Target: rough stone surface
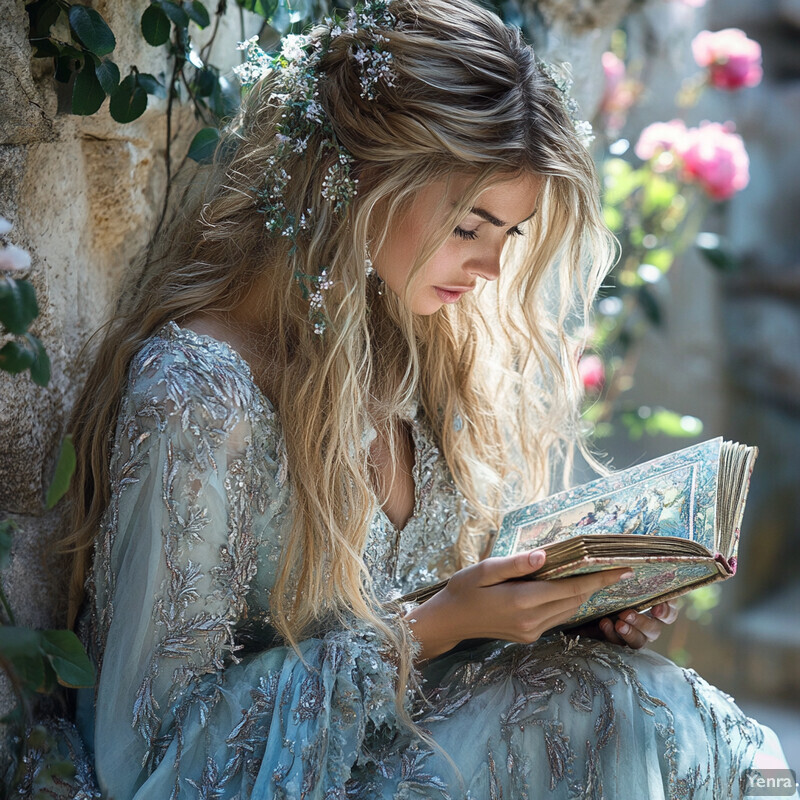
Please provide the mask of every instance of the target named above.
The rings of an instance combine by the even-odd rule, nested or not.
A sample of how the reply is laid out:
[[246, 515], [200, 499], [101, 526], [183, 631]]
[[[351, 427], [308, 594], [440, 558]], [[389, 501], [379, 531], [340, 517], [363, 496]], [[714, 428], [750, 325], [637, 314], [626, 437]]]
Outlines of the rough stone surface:
[[[19, 624], [42, 628], [64, 625], [65, 610], [58, 582], [65, 574], [50, 554], [59, 535], [61, 510], [45, 512], [44, 499], [74, 397], [82, 378], [76, 360], [87, 339], [108, 318], [120, 278], [147, 240], [162, 205], [164, 193], [165, 102], [150, 97], [147, 112], [132, 124], [119, 125], [108, 114], [108, 100], [97, 114], [80, 118], [64, 112], [65, 94], [53, 81], [51, 59], [32, 59], [24, 1], [0, 0], [3, 35], [0, 44], [0, 215], [14, 223], [8, 240], [30, 252], [33, 266], [22, 275], [34, 284], [41, 312], [31, 329], [42, 340], [52, 363], [52, 379], [46, 388], [34, 386], [27, 373], [14, 377], [0, 371], [0, 519], [11, 517], [18, 523], [11, 564], [1, 577]], [[134, 34], [147, 1], [106, 0], [95, 5], [114, 30], [118, 41], [113, 57], [124, 77], [134, 63], [142, 71], [158, 75], [166, 69], [166, 48], [152, 48]], [[214, 61], [227, 68], [239, 58], [234, 44], [240, 37], [238, 14], [231, 14], [215, 40]], [[174, 161], [179, 163], [198, 125], [189, 106], [178, 106], [172, 123]], [[0, 714], [12, 705], [8, 690], [0, 680]], [[246, 35], [258, 31], [258, 17], [245, 14]], [[195, 37], [198, 48], [207, 40], [210, 30]]]

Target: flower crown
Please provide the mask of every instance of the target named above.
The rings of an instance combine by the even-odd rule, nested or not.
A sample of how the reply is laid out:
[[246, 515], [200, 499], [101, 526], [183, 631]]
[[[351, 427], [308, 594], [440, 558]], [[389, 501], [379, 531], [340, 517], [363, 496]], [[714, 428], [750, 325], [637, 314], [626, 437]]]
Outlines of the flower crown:
[[[265, 214], [265, 226], [269, 232], [287, 237], [292, 241], [291, 254], [296, 249], [298, 240], [309, 227], [310, 208], [298, 217], [286, 208], [284, 198], [291, 176], [285, 169], [290, 156], [306, 152], [311, 136], [320, 134], [320, 154], [335, 156], [323, 179], [322, 196], [336, 213], [344, 213], [356, 195], [358, 180], [352, 176], [354, 158], [338, 140], [319, 100], [319, 82], [324, 72], [318, 67], [335, 40], [345, 34], [353, 36], [355, 50], [351, 52], [360, 69], [361, 98], [375, 100], [380, 82], [389, 87], [395, 86], [392, 54], [387, 47], [389, 40], [383, 33], [394, 28], [396, 20], [389, 8], [392, 0], [369, 0], [350, 11], [345, 20], [338, 22], [330, 18], [323, 20], [327, 30], [322, 36], [288, 35], [283, 38], [280, 51], [275, 55], [269, 55], [257, 45], [257, 36], [240, 43], [238, 48], [246, 51], [245, 62], [233, 68], [243, 86], [251, 86], [267, 75], [274, 74], [276, 87], [267, 101], [283, 109], [276, 135], [277, 145], [266, 166], [265, 185], [255, 190], [260, 201], [259, 210]], [[309, 305], [309, 318], [317, 335], [324, 333], [328, 319], [323, 292], [332, 286], [327, 267], [321, 266], [317, 275], [296, 271], [294, 277]], [[536, 65], [557, 87], [580, 140], [586, 145], [593, 139], [590, 123], [579, 119], [577, 103], [570, 95], [571, 81], [566, 75], [537, 57]], [[367, 275], [373, 270], [368, 255], [365, 260]]]
[[[295, 248], [298, 239], [308, 227], [311, 208], [299, 217], [286, 209], [284, 200], [285, 191], [291, 178], [284, 166], [290, 155], [304, 153], [313, 134], [320, 134], [321, 154], [333, 154], [334, 160], [323, 178], [322, 195], [336, 213], [344, 213], [356, 194], [358, 180], [352, 176], [354, 158], [337, 139], [331, 124], [318, 100], [318, 85], [323, 73], [318, 67], [334, 40], [345, 34], [359, 33], [352, 56], [359, 65], [362, 99], [375, 100], [379, 83], [393, 87], [392, 54], [385, 46], [389, 41], [381, 32], [392, 28], [395, 22], [387, 0], [373, 0], [352, 10], [344, 21], [324, 20], [328, 30], [320, 39], [304, 35], [284, 36], [280, 52], [274, 56], [267, 55], [257, 44], [257, 36], [239, 44], [239, 49], [246, 49], [246, 62], [233, 69], [244, 86], [250, 86], [269, 73], [276, 73], [276, 88], [268, 100], [284, 109], [276, 135], [278, 145], [267, 163], [265, 188], [257, 190], [268, 231], [290, 238]], [[316, 334], [323, 334], [327, 324], [323, 291], [332, 285], [326, 267], [322, 267], [316, 276], [297, 271], [294, 276], [310, 305], [309, 318]]]

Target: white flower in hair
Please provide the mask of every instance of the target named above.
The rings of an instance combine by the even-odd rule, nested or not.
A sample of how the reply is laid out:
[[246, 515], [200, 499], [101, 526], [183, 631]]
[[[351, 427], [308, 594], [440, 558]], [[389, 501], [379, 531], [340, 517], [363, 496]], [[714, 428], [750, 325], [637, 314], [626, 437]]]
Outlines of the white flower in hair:
[[[317, 153], [330, 164], [323, 175], [320, 191], [320, 198], [330, 204], [334, 213], [343, 214], [357, 193], [357, 180], [352, 175], [353, 157], [339, 141], [319, 99], [318, 85], [322, 76], [319, 65], [336, 39], [347, 34], [355, 39], [351, 52], [358, 66], [361, 96], [372, 101], [377, 98], [380, 84], [389, 87], [394, 86], [393, 59], [389, 49], [390, 39], [386, 34], [393, 28], [395, 20], [389, 9], [389, 0], [371, 0], [350, 11], [344, 24], [327, 18], [328, 31], [317, 38], [305, 35], [288, 35], [283, 38], [279, 52], [271, 57], [258, 46], [256, 36], [238, 44], [246, 54], [246, 62], [233, 69], [244, 86], [250, 86], [274, 72], [275, 88], [266, 102], [271, 106], [283, 109], [278, 126], [275, 153], [268, 159], [264, 185], [258, 194], [266, 228], [270, 233], [288, 238], [293, 243], [292, 252], [296, 252], [300, 237], [311, 229], [313, 212], [309, 207], [296, 214], [285, 205], [290, 176], [289, 160], [307, 151], [312, 142], [318, 142]], [[322, 334], [328, 325], [323, 292], [333, 285], [326, 268], [320, 268], [319, 274], [311, 276], [297, 269], [294, 276], [310, 308], [309, 317], [316, 333]]]

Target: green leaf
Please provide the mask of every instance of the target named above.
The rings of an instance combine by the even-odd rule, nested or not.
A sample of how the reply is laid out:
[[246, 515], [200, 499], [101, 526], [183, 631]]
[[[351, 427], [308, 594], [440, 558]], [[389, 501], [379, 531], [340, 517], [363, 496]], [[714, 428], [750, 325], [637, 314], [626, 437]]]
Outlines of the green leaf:
[[273, 17], [278, 6], [278, 0], [237, 0], [237, 4], [246, 10], [253, 12], [262, 16], [268, 20]]
[[201, 29], [207, 27], [210, 23], [210, 17], [208, 12], [203, 3], [198, 0], [194, 0], [183, 4], [186, 12], [192, 21], [194, 21]]
[[184, 28], [188, 27], [189, 21], [189, 17], [185, 10], [180, 5], [169, 0], [160, 0], [159, 4], [167, 16], [179, 27]]
[[652, 409], [646, 406], [642, 406], [635, 411], [626, 411], [619, 416], [628, 429], [630, 437], [638, 440], [644, 432], [651, 436], [664, 435], [674, 437], [697, 437], [702, 433], [703, 427], [702, 421], [695, 417], [688, 415], [682, 415], [664, 408]]
[[77, 74], [73, 85], [72, 104], [72, 113], [78, 115], [92, 115], [99, 109], [106, 97], [106, 93], [95, 72], [95, 66], [92, 60], [87, 58], [84, 63], [83, 69]]
[[13, 540], [12, 533], [17, 527], [13, 521], [9, 520], [0, 521], [0, 570], [5, 569], [10, 562], [12, 542]]
[[622, 228], [624, 220], [622, 213], [615, 207], [607, 205], [603, 205], [603, 213], [606, 224], [612, 231], [617, 232]]
[[645, 423], [646, 432], [651, 435], [661, 434], [673, 437], [694, 437], [702, 433], [703, 426], [701, 421], [697, 418], [689, 415], [682, 415], [670, 410], [660, 408], [655, 410]]
[[222, 77], [218, 77], [209, 101], [212, 109], [218, 120], [222, 121], [233, 117], [236, 113], [239, 107], [241, 100], [241, 96], [240, 91], [237, 86]]
[[36, 358], [35, 350], [28, 345], [24, 340], [22, 342], [13, 340], [8, 342], [0, 351], [0, 369], [11, 374], [17, 374], [26, 370], [35, 362]]
[[46, 501], [46, 508], [51, 510], [66, 492], [68, 488], [76, 466], [76, 454], [71, 435], [66, 435], [62, 441], [53, 478], [47, 492]]
[[34, 58], [52, 57], [55, 58], [60, 55], [61, 49], [58, 44], [48, 37], [40, 37], [36, 38], [32, 37], [29, 40], [31, 45], [35, 48], [33, 55]]
[[72, 688], [82, 688], [94, 686], [95, 676], [92, 664], [79, 640], [73, 632], [66, 630], [48, 630], [41, 632], [42, 649], [56, 673], [59, 684]]
[[0, 278], [0, 322], [9, 333], [20, 334], [26, 332], [31, 322], [40, 314], [33, 285], [25, 280], [15, 280], [11, 278]]
[[116, 45], [116, 41], [113, 33], [101, 15], [93, 9], [80, 5], [72, 5], [68, 12], [70, 26], [73, 36], [85, 47], [99, 56], [106, 55], [113, 51]]
[[703, 232], [696, 237], [695, 245], [705, 260], [713, 267], [722, 272], [736, 272], [739, 268], [739, 263], [735, 256], [724, 245], [722, 238], [715, 234]]
[[61, 9], [56, 0], [36, 0], [29, 3], [25, 7], [29, 17], [29, 35], [30, 39], [35, 39], [39, 37], [49, 37], [51, 27], [55, 24], [61, 12]]
[[147, 93], [162, 99], [165, 99], [167, 95], [166, 89], [162, 83], [154, 76], [150, 74], [140, 72], [137, 76], [138, 83]]
[[207, 97], [211, 96], [218, 84], [218, 75], [213, 68], [204, 68], [197, 71], [195, 77], [196, 95], [203, 97]]
[[112, 118], [121, 123], [131, 122], [141, 116], [147, 106], [147, 91], [138, 84], [136, 73], [131, 72], [120, 84], [116, 91], [112, 94], [109, 108]]
[[622, 162], [627, 169], [615, 165], [612, 169], [606, 170], [604, 180], [605, 190], [603, 201], [605, 205], [617, 206], [629, 198], [632, 193], [641, 186], [645, 179], [645, 170], [632, 170], [628, 164], [620, 159], [611, 159], [612, 162]]
[[101, 61], [95, 68], [95, 72], [100, 84], [107, 95], [111, 95], [118, 87], [120, 80], [120, 73], [119, 69], [115, 63], [109, 59]]
[[644, 194], [642, 202], [642, 212], [646, 217], [660, 211], [667, 209], [676, 195], [678, 188], [677, 184], [655, 173], [651, 173], [649, 177], [644, 183]]
[[646, 255], [646, 261], [651, 264], [659, 268], [661, 271], [666, 273], [671, 267], [675, 257], [674, 252], [670, 249], [666, 248], [650, 249]]
[[79, 70], [82, 62], [76, 63], [75, 59], [70, 56], [59, 55], [55, 60], [54, 79], [61, 83], [68, 83], [72, 78], [73, 73]]
[[51, 367], [49, 358], [41, 341], [30, 333], [27, 333], [23, 335], [27, 339], [35, 354], [34, 361], [30, 366], [31, 378], [38, 386], [47, 386], [51, 376]]
[[663, 316], [660, 304], [653, 292], [649, 289], [647, 285], [641, 285], [638, 290], [636, 296], [639, 304], [648, 320], [655, 326], [660, 326], [663, 321]]
[[40, 633], [31, 629], [13, 626], [0, 626], [0, 652], [11, 664], [16, 675], [27, 689], [37, 691], [44, 687], [45, 681], [45, 672], [41, 648], [41, 640]]
[[151, 4], [144, 12], [141, 19], [141, 30], [146, 41], [153, 46], [160, 46], [166, 43], [169, 39], [171, 27], [169, 19], [161, 8], [157, 5]]
[[196, 162], [205, 163], [211, 162], [215, 149], [220, 137], [220, 133], [218, 129], [209, 127], [201, 130], [195, 135], [192, 141], [187, 155]]

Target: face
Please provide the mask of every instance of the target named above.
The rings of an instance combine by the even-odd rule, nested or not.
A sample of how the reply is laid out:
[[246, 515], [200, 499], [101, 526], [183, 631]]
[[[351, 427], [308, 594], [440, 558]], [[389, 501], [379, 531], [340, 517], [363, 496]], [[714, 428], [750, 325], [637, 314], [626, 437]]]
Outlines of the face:
[[[455, 302], [478, 285], [480, 280], [492, 281], [499, 277], [501, 257], [504, 246], [511, 237], [522, 235], [519, 226], [534, 214], [542, 178], [529, 173], [494, 186], [482, 193], [471, 210], [458, 224], [447, 241], [423, 267], [413, 281], [406, 302], [412, 313], [423, 315], [433, 314], [446, 304]], [[427, 236], [441, 226], [472, 179], [465, 176], [451, 180], [449, 190], [444, 181], [432, 183], [419, 194], [407, 212], [397, 218], [382, 248], [373, 255], [373, 264], [378, 274], [395, 293], [402, 297], [415, 258]], [[443, 193], [448, 194], [442, 204]]]

